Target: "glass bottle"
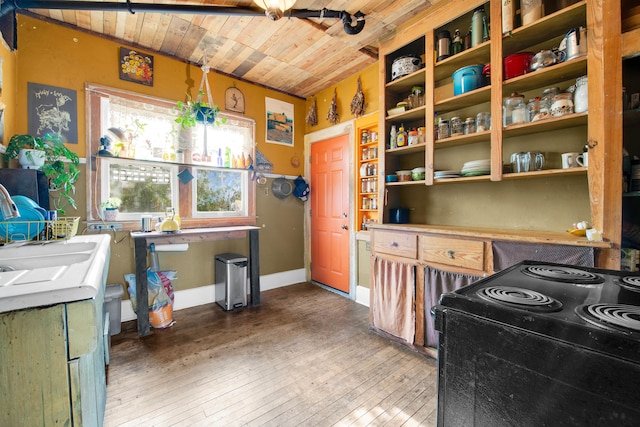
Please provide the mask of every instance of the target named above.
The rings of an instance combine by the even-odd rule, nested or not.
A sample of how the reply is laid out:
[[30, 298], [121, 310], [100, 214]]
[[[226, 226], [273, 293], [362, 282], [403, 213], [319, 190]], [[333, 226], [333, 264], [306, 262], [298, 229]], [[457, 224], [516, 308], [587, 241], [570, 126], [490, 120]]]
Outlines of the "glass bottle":
[[454, 55], [459, 53], [463, 51], [463, 43], [460, 31], [459, 29], [455, 29], [454, 35], [452, 43], [452, 54]]
[[394, 125], [392, 125], [390, 132], [390, 141], [389, 148], [392, 149], [397, 148], [397, 135], [396, 126]]

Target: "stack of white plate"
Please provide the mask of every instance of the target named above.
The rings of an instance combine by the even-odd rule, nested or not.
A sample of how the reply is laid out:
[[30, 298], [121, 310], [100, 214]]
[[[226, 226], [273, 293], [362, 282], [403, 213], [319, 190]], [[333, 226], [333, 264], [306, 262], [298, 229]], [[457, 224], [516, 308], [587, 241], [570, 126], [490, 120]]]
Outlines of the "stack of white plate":
[[455, 178], [457, 178], [461, 176], [460, 171], [450, 170], [446, 170], [444, 171], [435, 171], [434, 174], [434, 179]]
[[490, 174], [490, 159], [484, 159], [480, 160], [477, 160], [466, 162], [461, 170], [461, 176], [472, 176], [485, 175]]

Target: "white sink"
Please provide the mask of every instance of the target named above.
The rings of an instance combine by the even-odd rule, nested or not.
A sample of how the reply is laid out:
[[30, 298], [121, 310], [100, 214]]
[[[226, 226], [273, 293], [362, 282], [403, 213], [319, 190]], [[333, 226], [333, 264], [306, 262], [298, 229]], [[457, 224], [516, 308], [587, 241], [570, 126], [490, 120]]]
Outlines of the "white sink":
[[0, 247], [0, 312], [93, 298], [104, 284], [104, 273], [109, 259], [110, 249], [110, 235], [91, 235], [89, 236], [79, 236], [66, 240], [43, 242], [18, 242]]

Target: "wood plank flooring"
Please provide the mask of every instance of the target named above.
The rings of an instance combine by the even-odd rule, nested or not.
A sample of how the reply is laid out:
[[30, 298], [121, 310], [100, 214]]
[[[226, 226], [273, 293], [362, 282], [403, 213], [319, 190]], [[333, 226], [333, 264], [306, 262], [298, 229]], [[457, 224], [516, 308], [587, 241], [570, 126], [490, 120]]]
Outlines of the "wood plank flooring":
[[368, 308], [310, 283], [302, 283], [263, 292], [261, 296], [261, 306], [233, 312], [224, 312], [216, 303], [174, 312], [175, 325], [165, 330], [153, 330], [153, 336], [138, 338], [134, 322], [125, 323], [120, 334], [112, 337], [111, 364], [108, 371], [106, 426], [435, 426], [437, 363], [432, 359], [380, 336], [368, 329]]

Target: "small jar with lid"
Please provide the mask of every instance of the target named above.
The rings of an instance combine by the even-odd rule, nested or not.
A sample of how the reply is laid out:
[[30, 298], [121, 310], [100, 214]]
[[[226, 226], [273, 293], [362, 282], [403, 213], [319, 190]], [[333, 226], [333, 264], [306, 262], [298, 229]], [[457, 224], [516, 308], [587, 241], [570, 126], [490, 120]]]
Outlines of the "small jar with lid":
[[452, 117], [450, 120], [450, 136], [458, 136], [463, 135], [463, 127], [462, 122], [460, 117]]
[[529, 100], [529, 102], [527, 105], [527, 122], [534, 122], [540, 120], [540, 104], [541, 100], [539, 96]]
[[471, 117], [466, 119], [464, 123], [464, 133], [465, 135], [472, 134], [476, 132], [476, 122], [474, 118]]
[[418, 143], [418, 131], [414, 129], [413, 129], [408, 132], [408, 145], [410, 146], [417, 145]]
[[370, 142], [368, 130], [363, 130], [361, 134], [361, 144], [365, 144], [369, 142]]
[[439, 123], [437, 129], [437, 139], [439, 140], [447, 138], [450, 136], [450, 131], [449, 124], [448, 120], [447, 120], [442, 119]]
[[579, 113], [588, 112], [588, 78], [586, 75], [576, 79], [576, 82], [574, 96], [574, 113]]
[[476, 132], [482, 132], [487, 131], [491, 129], [491, 117], [490, 112], [481, 112], [476, 115]]
[[550, 112], [552, 117], [559, 117], [570, 114], [574, 113], [573, 94], [566, 92], [557, 95], [553, 98], [553, 102], [551, 106]]
[[526, 122], [526, 105], [524, 101], [524, 95], [513, 93], [512, 95], [504, 99], [503, 108], [503, 126], [506, 127], [512, 125], [524, 123]]

